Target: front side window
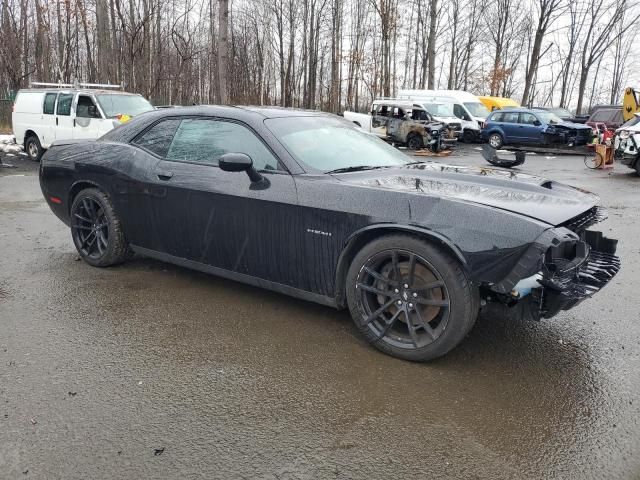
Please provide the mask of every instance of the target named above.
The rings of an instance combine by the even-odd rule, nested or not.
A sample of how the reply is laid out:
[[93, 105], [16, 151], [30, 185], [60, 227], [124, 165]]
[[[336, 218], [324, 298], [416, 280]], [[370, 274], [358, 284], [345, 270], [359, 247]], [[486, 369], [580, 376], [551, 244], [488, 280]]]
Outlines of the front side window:
[[254, 167], [258, 170], [278, 170], [279, 166], [276, 158], [255, 134], [244, 126], [233, 122], [208, 119], [195, 119], [183, 119], [174, 136], [166, 156], [168, 160], [207, 164], [217, 166], [219, 157], [227, 153], [243, 153], [252, 158]]
[[78, 99], [76, 110], [76, 117], [85, 118], [100, 118], [100, 115], [96, 106], [90, 96], [80, 95]]
[[161, 157], [165, 157], [166, 156], [176, 131], [182, 120], [174, 118], [162, 121], [152, 127], [140, 136], [135, 139], [133, 143]]
[[60, 116], [69, 116], [71, 111], [71, 105], [75, 94], [69, 94], [61, 93], [58, 97], [56, 114]]
[[46, 114], [51, 114], [51, 115], [55, 113], [55, 105], [56, 101], [57, 93], [47, 93], [45, 96], [43, 108], [43, 113]]
[[520, 123], [530, 125], [535, 125], [537, 118], [533, 115], [529, 113], [522, 113], [520, 117]]
[[497, 113], [493, 115], [492, 115], [490, 120], [494, 122], [503, 122], [504, 117], [504, 113]]

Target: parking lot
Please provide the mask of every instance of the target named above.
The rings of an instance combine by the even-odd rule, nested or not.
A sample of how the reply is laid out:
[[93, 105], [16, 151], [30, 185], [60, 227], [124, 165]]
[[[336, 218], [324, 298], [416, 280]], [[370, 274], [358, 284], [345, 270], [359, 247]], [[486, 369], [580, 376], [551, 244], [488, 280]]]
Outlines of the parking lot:
[[[412, 364], [380, 354], [357, 336], [347, 313], [140, 257], [116, 268], [96, 269], [79, 260], [67, 228], [50, 212], [39, 191], [37, 166], [19, 155], [1, 158], [16, 168], [0, 168], [0, 478], [263, 478], [267, 479], [366, 478], [588, 478], [621, 479], [640, 478], [640, 322], [638, 283], [640, 276], [640, 177], [622, 165], [611, 171], [586, 169], [581, 156], [530, 156], [518, 170], [541, 175], [600, 193], [610, 218], [598, 227], [618, 240], [622, 271], [598, 296], [550, 320], [532, 323], [481, 318], [466, 340], [446, 357], [429, 364]], [[433, 159], [445, 163], [487, 166], [477, 146], [460, 146], [451, 157]]]

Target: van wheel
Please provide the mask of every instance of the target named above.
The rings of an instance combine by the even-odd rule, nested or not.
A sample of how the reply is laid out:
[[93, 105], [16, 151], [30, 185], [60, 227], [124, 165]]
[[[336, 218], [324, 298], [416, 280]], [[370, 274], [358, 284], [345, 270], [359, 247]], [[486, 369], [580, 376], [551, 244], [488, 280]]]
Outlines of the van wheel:
[[473, 131], [466, 129], [463, 132], [462, 139], [464, 143], [474, 143], [476, 138], [476, 136]]
[[30, 135], [27, 139], [25, 143], [25, 149], [28, 156], [31, 160], [35, 161], [39, 161], [43, 153], [43, 149], [41, 145], [37, 136], [35, 135]]

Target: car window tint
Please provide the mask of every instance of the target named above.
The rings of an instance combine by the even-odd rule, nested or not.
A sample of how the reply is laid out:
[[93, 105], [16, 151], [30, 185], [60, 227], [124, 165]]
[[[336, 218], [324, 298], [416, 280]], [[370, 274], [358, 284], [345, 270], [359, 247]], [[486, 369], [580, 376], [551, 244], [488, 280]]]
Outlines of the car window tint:
[[606, 110], [602, 109], [601, 109], [597, 111], [592, 115], [591, 121], [598, 122], [605, 122], [609, 120], [610, 116], [610, 112]]
[[533, 125], [537, 120], [535, 116], [529, 113], [522, 113], [520, 116], [520, 123], [524, 124]]
[[47, 93], [45, 96], [43, 108], [43, 113], [46, 114], [54, 114], [55, 110], [55, 106], [57, 93]]
[[60, 116], [69, 116], [70, 114], [72, 101], [75, 94], [67, 94], [61, 93], [58, 97], [56, 114]]
[[492, 114], [491, 121], [498, 122], [502, 122], [504, 117], [504, 113], [498, 113], [493, 115]]
[[518, 123], [519, 114], [516, 112], [504, 112], [502, 122], [507, 123]]
[[182, 119], [175, 118], [165, 120], [153, 126], [143, 134], [135, 139], [133, 143], [148, 150], [157, 155], [162, 157], [166, 156], [176, 131]]
[[185, 119], [181, 123], [169, 148], [166, 159], [199, 163], [217, 166], [219, 157], [227, 153], [243, 153], [252, 158], [254, 167], [258, 170], [275, 170], [279, 169], [277, 160], [255, 134], [247, 128], [239, 124], [231, 122], [206, 119]]

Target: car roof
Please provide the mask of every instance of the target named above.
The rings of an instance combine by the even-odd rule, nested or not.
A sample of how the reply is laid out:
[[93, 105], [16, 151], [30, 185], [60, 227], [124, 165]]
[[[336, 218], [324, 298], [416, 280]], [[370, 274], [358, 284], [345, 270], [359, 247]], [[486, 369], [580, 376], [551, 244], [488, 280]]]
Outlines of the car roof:
[[98, 89], [81, 88], [65, 87], [57, 88], [59, 87], [52, 87], [50, 88], [30, 88], [20, 89], [18, 93], [24, 92], [43, 93], [51, 93], [55, 92], [66, 93], [70, 92], [77, 93], [95, 94], [106, 95], [110, 94], [117, 95], [123, 95], [140, 96], [140, 94], [128, 92], [120, 90]]

